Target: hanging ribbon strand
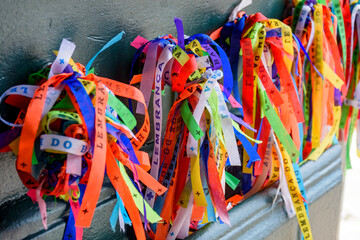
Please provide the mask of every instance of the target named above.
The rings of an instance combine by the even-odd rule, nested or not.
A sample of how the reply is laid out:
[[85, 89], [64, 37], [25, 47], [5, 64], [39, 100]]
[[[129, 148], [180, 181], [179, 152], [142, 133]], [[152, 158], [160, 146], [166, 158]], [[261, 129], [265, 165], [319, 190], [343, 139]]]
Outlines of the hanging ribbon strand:
[[[69, 219], [64, 236], [72, 236], [77, 239], [82, 239], [83, 227], [90, 227], [103, 182], [105, 172], [118, 194], [117, 214], [121, 228], [124, 229], [124, 223], [133, 225], [137, 239], [146, 239], [141, 217], [143, 217], [145, 228], [149, 222], [154, 223], [161, 221], [161, 217], [145, 202], [140, 182], [160, 195], [167, 190], [147, 173], [150, 166], [148, 154], [139, 150], [146, 140], [149, 134], [150, 123], [145, 100], [141, 92], [134, 87], [113, 80], [100, 77], [93, 74], [86, 74], [85, 69], [80, 63], [75, 64], [71, 57], [76, 45], [64, 39], [53, 65], [29, 77], [29, 82], [37, 85], [21, 85], [10, 88], [1, 96], [0, 102], [18, 108], [18, 116], [14, 123], [1, 117], [0, 120], [13, 128], [6, 132], [2, 147], [8, 147], [18, 155], [16, 166], [19, 176], [23, 183], [29, 190], [28, 195], [38, 202], [45, 230], [47, 222], [46, 203], [43, 198], [50, 195], [69, 201], [71, 207]], [[145, 121], [139, 124], [129, 109], [117, 97], [129, 98], [136, 101], [144, 106]], [[123, 32], [110, 41], [100, 52], [122, 38]], [[40, 169], [40, 174], [36, 176], [32, 169]], [[141, 127], [136, 133], [131, 132], [135, 126]], [[132, 179], [127, 173], [125, 167], [132, 172]], [[87, 73], [95, 56], [87, 66]]]

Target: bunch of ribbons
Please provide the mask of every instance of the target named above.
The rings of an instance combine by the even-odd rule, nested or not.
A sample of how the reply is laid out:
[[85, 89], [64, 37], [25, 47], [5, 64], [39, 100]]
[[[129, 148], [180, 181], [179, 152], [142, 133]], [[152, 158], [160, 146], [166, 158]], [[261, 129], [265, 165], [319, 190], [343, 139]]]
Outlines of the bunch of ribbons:
[[[149, 41], [139, 36], [130, 44], [137, 49], [130, 68], [131, 81], [129, 85], [94, 75], [90, 69], [95, 57], [122, 37], [122, 32], [106, 44], [85, 67], [70, 58], [76, 46], [64, 39], [53, 65], [29, 76], [29, 84], [12, 87], [3, 94], [0, 99], [11, 111], [0, 116], [0, 120], [12, 128], [2, 134], [1, 151], [13, 150], [18, 156], [16, 166], [22, 182], [30, 189], [28, 195], [37, 202], [46, 228], [46, 195], [58, 197], [70, 203], [70, 215], [64, 236], [82, 239], [82, 227], [89, 227], [96, 207], [105, 172], [116, 190], [117, 202], [110, 218], [111, 225], [114, 230], [118, 219], [121, 230], [126, 224], [133, 225], [137, 239], [145, 239], [145, 233], [153, 239], [182, 239], [209, 222], [230, 223], [228, 212], [232, 207], [264, 188], [278, 181], [274, 204], [280, 191], [288, 217], [296, 215], [304, 239], [312, 239], [305, 190], [299, 166], [309, 160], [316, 160], [332, 144], [347, 139], [347, 168], [351, 167], [349, 155], [351, 140], [358, 118], [360, 98], [359, 76], [360, 18], [360, 6], [356, 1], [293, 1], [293, 13], [283, 21], [268, 19], [259, 13], [248, 16], [236, 7], [228, 22], [210, 35], [198, 34], [189, 37], [185, 35], [181, 19], [174, 18], [178, 36], [164, 35]], [[176, 96], [165, 122], [162, 104], [165, 88], [169, 88]], [[148, 136], [153, 127], [153, 148], [151, 164], [147, 153], [140, 151]], [[144, 115], [142, 125], [136, 121], [138, 115]], [[117, 96], [129, 99], [127, 105], [120, 101]], [[358, 153], [360, 153], [360, 131], [358, 130]], [[152, 120], [148, 114], [148, 108], [153, 109]]]
[[[17, 155], [16, 168], [22, 182], [29, 189], [28, 194], [39, 206], [44, 227], [47, 228], [47, 215], [45, 198], [52, 196], [68, 201], [70, 205], [70, 213], [64, 236], [67, 239], [82, 239], [83, 227], [90, 227], [102, 186], [105, 172], [116, 190], [117, 202], [115, 208], [122, 230], [125, 223], [133, 223], [137, 239], [146, 239], [141, 216], [143, 216], [144, 226], [162, 220], [143, 199], [141, 182], [160, 195], [167, 190], [147, 173], [150, 166], [148, 154], [139, 150], [147, 138], [150, 128], [149, 116], [145, 105], [145, 117], [143, 123], [138, 123], [134, 115], [118, 97], [128, 98], [136, 101], [140, 104], [146, 104], [140, 90], [126, 84], [94, 75], [89, 68], [96, 55], [86, 67], [70, 59], [76, 45], [64, 39], [52, 65], [36, 73], [30, 75], [28, 85], [20, 85], [9, 88], [1, 97], [0, 101], [16, 114], [16, 119], [10, 119], [8, 110], [0, 119], [12, 129], [2, 133], [1, 151], [11, 150]], [[121, 39], [123, 32], [109, 42], [109, 45]], [[136, 134], [131, 130], [137, 128]]]
[[[165, 221], [151, 227], [150, 235], [157, 239], [168, 239], [183, 238], [187, 236], [190, 228], [196, 229], [208, 222], [220, 222], [230, 224], [227, 211], [236, 204], [252, 195], [280, 178], [279, 189], [282, 193], [288, 215], [293, 216], [296, 212], [304, 234], [308, 240], [312, 238], [308, 219], [304, 188], [298, 165], [302, 160], [301, 152], [304, 119], [296, 82], [301, 78], [302, 62], [294, 52], [299, 52], [298, 43], [293, 39], [290, 27], [277, 20], [269, 20], [260, 14], [249, 16], [243, 15], [214, 32], [211, 37], [201, 34], [185, 38], [181, 19], [175, 19], [178, 35], [178, 40], [166, 35], [148, 42], [138, 37], [133, 43], [134, 46], [140, 46], [133, 61], [133, 72], [141, 69], [139, 74], [132, 76], [131, 84], [140, 81], [140, 88], [145, 96], [145, 100], [150, 99], [151, 89], [154, 89], [153, 103], [154, 115], [154, 150], [152, 162], [151, 175], [169, 189], [164, 195], [155, 197], [148, 188], [146, 196], [147, 200]], [[178, 95], [168, 115], [164, 134], [162, 133], [161, 104], [161, 89], [166, 83]], [[238, 67], [240, 50], [243, 56], [242, 97], [240, 95]], [[140, 63], [135, 69], [135, 63]]]
[[[150, 174], [169, 190], [164, 195], [155, 197], [151, 189], [146, 190], [146, 199], [158, 214], [163, 218], [163, 222], [152, 226], [149, 235], [157, 239], [167, 239], [183, 238], [188, 236], [190, 222], [195, 230], [199, 222], [204, 224], [210, 221], [216, 221], [216, 213], [222, 221], [230, 225], [224, 191], [225, 181], [235, 189], [240, 181], [230, 173], [224, 170], [227, 161], [234, 166], [241, 166], [236, 136], [247, 144], [252, 154], [252, 161], [260, 160], [260, 158], [236, 121], [241, 123], [250, 128], [242, 119], [230, 113], [226, 101], [230, 103], [236, 109], [242, 107], [230, 94], [232, 90], [232, 76], [230, 66], [225, 52], [208, 36], [200, 34], [185, 39], [181, 20], [176, 18], [175, 22], [178, 30], [178, 40], [169, 35], [147, 41], [139, 37], [131, 45], [140, 46], [134, 58], [133, 63], [140, 63], [141, 74], [135, 74], [132, 78], [131, 83], [135, 84], [140, 80], [140, 89], [144, 94], [147, 104], [151, 94], [151, 89], [154, 89], [153, 103], [154, 147]], [[164, 134], [162, 130], [162, 98], [161, 91], [164, 85], [168, 85], [179, 95], [169, 111]], [[140, 114], [142, 110], [138, 104], [137, 110]], [[132, 72], [138, 71], [134, 64]], [[223, 85], [218, 81], [225, 78]]]
[[[351, 168], [350, 153], [350, 148], [358, 114], [358, 105], [360, 90], [357, 85], [359, 78], [359, 33], [360, 19], [359, 14], [360, 6], [358, 1], [342, 1], [336, 0], [328, 1], [323, 0], [319, 1], [300, 1], [294, 4], [293, 15], [283, 21], [291, 27], [302, 50], [301, 57], [303, 64], [303, 78], [301, 82], [302, 86], [302, 97], [305, 120], [304, 149], [304, 156], [311, 160], [316, 160], [331, 143], [337, 143], [338, 139], [346, 144], [345, 156], [347, 169]], [[358, 128], [357, 152], [360, 157], [360, 133]]]
[[[360, 96], [360, 90], [358, 85], [359, 77], [359, 58], [360, 36], [360, 6], [358, 1], [341, 1], [337, 0], [330, 2], [331, 9], [337, 20], [337, 25], [335, 21], [336, 32], [335, 32], [340, 40], [338, 45], [340, 56], [335, 59], [341, 59], [343, 67], [343, 73], [339, 72], [338, 75], [341, 76], [345, 83], [341, 98], [343, 105], [341, 111], [339, 139], [346, 145], [345, 152], [346, 166], [347, 170], [351, 168], [350, 153], [350, 147], [352, 142], [352, 138], [356, 125], [359, 127], [357, 119], [358, 119]], [[360, 128], [357, 126], [357, 155], [360, 156]], [[334, 50], [337, 46], [333, 46]], [[325, 1], [320, 3], [325, 4]]]
[[[335, 1], [332, 7], [313, 1], [303, 1], [295, 4], [293, 15], [283, 22], [275, 19], [267, 19], [260, 13], [249, 16], [242, 13], [209, 36], [199, 34], [185, 38], [180, 18], [175, 20], [179, 38], [164, 36], [149, 41], [137, 37], [132, 44], [139, 49], [133, 60], [132, 73], [140, 68], [139, 74], [132, 74], [131, 84], [140, 83], [140, 90], [144, 93], [147, 104], [154, 89], [153, 105], [154, 111], [154, 151], [151, 174], [170, 190], [162, 196], [154, 197], [150, 194], [148, 200], [165, 222], [152, 227], [154, 238], [163, 239], [185, 238], [190, 229], [196, 229], [211, 221], [229, 222], [223, 203], [225, 195], [226, 210], [279, 179], [278, 192], [281, 191], [288, 217], [296, 214], [304, 239], [312, 239], [305, 192], [299, 166], [308, 160], [317, 160], [327, 147], [337, 142], [341, 117], [341, 106], [346, 94], [353, 96], [354, 89], [349, 92], [345, 75], [351, 74], [355, 85], [358, 79], [352, 71], [345, 72], [343, 66], [346, 61], [339, 46], [337, 26], [343, 26], [341, 13], [337, 16], [331, 12], [338, 12]], [[178, 96], [168, 115], [165, 133], [162, 133], [161, 90], [168, 84]], [[351, 137], [354, 125], [344, 135]], [[355, 17], [358, 10], [355, 4], [352, 11]], [[358, 111], [354, 110], [353, 122], [357, 117]], [[351, 121], [345, 113], [344, 121]], [[238, 146], [234, 149], [234, 138]], [[354, 26], [350, 34], [354, 36]], [[215, 186], [221, 186], [220, 192]], [[141, 63], [136, 68], [134, 63]]]

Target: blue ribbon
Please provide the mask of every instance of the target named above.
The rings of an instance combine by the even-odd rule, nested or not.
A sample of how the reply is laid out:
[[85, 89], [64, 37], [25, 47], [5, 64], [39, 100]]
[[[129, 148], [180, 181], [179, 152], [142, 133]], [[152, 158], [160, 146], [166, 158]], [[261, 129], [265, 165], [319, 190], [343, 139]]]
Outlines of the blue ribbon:
[[74, 96], [76, 100], [82, 115], [84, 119], [91, 145], [94, 146], [95, 131], [94, 127], [95, 123], [95, 110], [93, 106], [90, 98], [83, 86], [77, 78], [78, 74], [75, 73], [75, 74], [71, 76], [71, 78], [64, 81], [65, 84], [67, 84]]
[[112, 126], [111, 124], [107, 123], [106, 124], [107, 132], [117, 138], [120, 148], [128, 155], [130, 160], [135, 164], [141, 165], [137, 158], [132, 145], [130, 141], [126, 135], [119, 130]]
[[247, 174], [243, 173], [243, 180], [242, 189], [242, 193], [245, 194], [252, 188], [252, 179], [251, 181], [252, 174]]
[[219, 53], [219, 57], [220, 55], [223, 70], [224, 78], [224, 87], [223, 91], [227, 99], [231, 93], [233, 89], [233, 77], [230, 64], [227, 56], [224, 50], [214, 41], [208, 36], [204, 34], [197, 34], [192, 36], [186, 40], [191, 41], [195, 39], [199, 40], [200, 44], [209, 44], [216, 47], [216, 48]]
[[256, 161], [262, 160], [256, 151], [255, 147], [251, 145], [247, 138], [234, 128], [233, 127], [236, 137], [239, 139], [248, 155], [249, 155], [249, 161], [246, 167], [250, 168], [252, 163]]
[[322, 79], [324, 79], [323, 75], [321, 74], [312, 62], [307, 52], [306, 51], [306, 50], [299, 39], [297, 37], [294, 33], [293, 35], [294, 39], [297, 44], [298, 48], [300, 47], [301, 49], [304, 53], [311, 64], [314, 68], [315, 70]]
[[105, 50], [117, 42], [121, 40], [123, 35], [125, 32], [123, 31], [114, 37], [101, 48], [101, 50], [96, 53], [91, 60], [87, 63], [85, 68], [86, 70], [86, 75], [88, 75], [88, 73], [93, 62], [98, 55]]
[[[73, 212], [70, 206], [70, 212], [68, 220], [65, 231], [63, 237], [64, 240], [76, 239], [76, 233], [75, 220]], [[80, 205], [81, 205], [83, 197], [85, 191], [86, 185], [80, 184], [78, 184], [78, 185], [80, 192], [80, 196], [78, 200]]]
[[233, 88], [234, 98], [241, 104], [239, 89], [238, 82], [238, 72], [239, 54], [241, 46], [240, 45], [240, 41], [241, 37], [245, 24], [245, 16], [243, 16], [234, 26], [233, 31], [231, 37], [230, 53], [229, 55], [231, 68], [233, 75]]
[[63, 238], [64, 240], [75, 239], [76, 239], [76, 233], [75, 220], [73, 212], [70, 206], [70, 212], [68, 220]]
[[119, 209], [121, 213], [125, 224], [132, 225], [132, 223], [124, 206], [123, 202], [120, 197], [118, 193], [116, 192], [117, 201], [115, 206], [112, 212], [110, 219], [110, 224], [113, 231], [114, 232], [115, 232], [115, 228], [116, 226], [117, 220], [119, 217]]

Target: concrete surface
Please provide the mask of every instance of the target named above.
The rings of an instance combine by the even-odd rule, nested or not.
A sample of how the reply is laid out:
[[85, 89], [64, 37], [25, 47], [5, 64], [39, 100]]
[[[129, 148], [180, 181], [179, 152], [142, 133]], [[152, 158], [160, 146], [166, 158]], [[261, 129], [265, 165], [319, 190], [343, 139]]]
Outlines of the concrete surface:
[[343, 202], [341, 216], [340, 228], [339, 235], [339, 240], [356, 240], [360, 239], [360, 160], [356, 153], [356, 134], [353, 135], [351, 150], [352, 169], [346, 171], [344, 183]]

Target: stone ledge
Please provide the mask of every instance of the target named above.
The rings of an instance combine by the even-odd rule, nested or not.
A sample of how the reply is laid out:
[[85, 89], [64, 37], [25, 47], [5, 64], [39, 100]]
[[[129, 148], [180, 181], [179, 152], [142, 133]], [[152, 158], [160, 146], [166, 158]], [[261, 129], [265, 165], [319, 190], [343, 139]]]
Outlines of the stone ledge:
[[[229, 214], [232, 226], [230, 227], [216, 223], [209, 224], [192, 235], [188, 239], [271, 239], [299, 239], [300, 234], [296, 218], [288, 219], [283, 208], [283, 202], [280, 197], [272, 208], [272, 200], [276, 191], [276, 185], [258, 193], [232, 209]], [[341, 169], [341, 145], [335, 145], [325, 152], [318, 161], [305, 163], [301, 168], [309, 203], [310, 220], [313, 232], [314, 239], [336, 239], [337, 230], [340, 208], [342, 174]], [[68, 212], [66, 203], [58, 201], [55, 207], [50, 201], [49, 207], [54, 206], [49, 213], [49, 228], [47, 232], [43, 229], [37, 205], [27, 198], [8, 206], [0, 209], [1, 223], [0, 239], [18, 239], [22, 238], [53, 239], [61, 239], [65, 228]], [[84, 230], [84, 239], [134, 239], [134, 235], [131, 227], [127, 227], [126, 234], [120, 233], [118, 225], [115, 233], [112, 232], [109, 221], [112, 210], [116, 202], [114, 191], [110, 183], [106, 179], [93, 220], [91, 228]]]

